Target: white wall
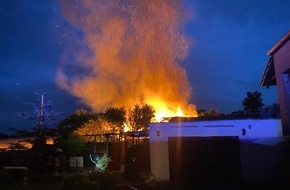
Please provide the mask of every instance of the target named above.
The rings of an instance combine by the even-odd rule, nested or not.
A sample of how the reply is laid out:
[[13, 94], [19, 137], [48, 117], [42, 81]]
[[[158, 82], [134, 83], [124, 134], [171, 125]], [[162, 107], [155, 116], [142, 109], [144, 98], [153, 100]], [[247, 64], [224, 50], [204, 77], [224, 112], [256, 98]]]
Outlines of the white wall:
[[[283, 136], [282, 131], [281, 119], [267, 119], [263, 120], [249, 119], [246, 120], [226, 120], [208, 121], [186, 122], [157, 123], [151, 123], [149, 129], [150, 149], [151, 167], [151, 171], [157, 180], [169, 180], [169, 162], [168, 141], [168, 137], [189, 137], [226, 136], [238, 136], [241, 141], [248, 141], [252, 142], [256, 141], [260, 141], [266, 138], [275, 137], [279, 137]], [[243, 135], [243, 129], [246, 132]]]

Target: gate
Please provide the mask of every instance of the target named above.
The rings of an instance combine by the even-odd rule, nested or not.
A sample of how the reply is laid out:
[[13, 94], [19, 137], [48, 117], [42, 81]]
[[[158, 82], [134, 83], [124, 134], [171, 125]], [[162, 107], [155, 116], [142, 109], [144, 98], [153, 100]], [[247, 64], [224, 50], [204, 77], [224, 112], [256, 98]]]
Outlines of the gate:
[[236, 184], [240, 182], [241, 174], [241, 166], [239, 144], [239, 137], [169, 137], [168, 141], [169, 145], [169, 161], [170, 181], [181, 183], [188, 183], [200, 185], [204, 185], [209, 184], [213, 185], [230, 184]]

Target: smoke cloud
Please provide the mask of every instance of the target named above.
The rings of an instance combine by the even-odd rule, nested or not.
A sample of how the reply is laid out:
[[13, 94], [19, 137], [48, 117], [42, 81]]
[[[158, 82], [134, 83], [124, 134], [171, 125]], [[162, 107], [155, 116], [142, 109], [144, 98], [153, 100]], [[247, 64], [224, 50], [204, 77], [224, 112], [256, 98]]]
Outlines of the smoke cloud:
[[195, 106], [187, 103], [191, 96], [191, 87], [187, 77], [186, 71], [178, 62], [187, 57], [189, 47], [188, 40], [182, 32], [182, 26], [185, 16], [182, 10], [182, 3], [176, 0], [64, 0], [62, 2], [63, 14], [65, 18], [78, 32], [78, 37], [83, 39], [84, 47], [81, 51], [74, 51], [73, 48], [67, 48], [61, 61], [59, 67], [57, 79], [59, 86], [79, 98], [87, 105], [97, 112], [103, 112], [107, 107], [118, 106], [124, 106], [128, 108], [138, 104], [150, 104], [158, 111], [165, 109], [173, 110], [175, 112], [179, 106], [185, 114], [196, 115]]

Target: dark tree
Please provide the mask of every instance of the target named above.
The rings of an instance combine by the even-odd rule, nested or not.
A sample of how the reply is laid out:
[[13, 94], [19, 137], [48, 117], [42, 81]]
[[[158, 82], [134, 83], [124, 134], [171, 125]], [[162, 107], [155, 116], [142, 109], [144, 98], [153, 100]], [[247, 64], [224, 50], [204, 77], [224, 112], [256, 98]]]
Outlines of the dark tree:
[[253, 92], [247, 92], [247, 97], [245, 98], [244, 99], [242, 103], [244, 108], [245, 113], [250, 115], [253, 114], [259, 115], [261, 111], [262, 106], [264, 105], [262, 99], [262, 93], [257, 91]]
[[111, 126], [114, 132], [115, 131], [122, 132], [123, 130], [123, 125], [126, 121], [126, 111], [124, 107], [108, 107], [104, 115], [106, 119]]
[[93, 113], [83, 109], [78, 109], [80, 110], [77, 110], [72, 114], [68, 116], [64, 119], [58, 123], [57, 129], [57, 133], [56, 144], [60, 147], [64, 148], [67, 140], [72, 133], [83, 126], [86, 123], [91, 120], [97, 120], [98, 116], [97, 114]]
[[9, 136], [5, 134], [0, 132], [0, 139], [3, 138], [7, 138]]
[[71, 133], [68, 137], [65, 142], [64, 147], [67, 153], [71, 156], [77, 156], [82, 155], [82, 154], [86, 147], [85, 146], [85, 141], [83, 137], [83, 136], [73, 133]]
[[69, 133], [80, 128], [87, 122], [92, 119], [96, 119], [98, 116], [99, 115], [95, 114], [83, 109], [78, 109], [80, 110], [77, 110], [72, 114], [68, 116], [64, 119], [58, 123], [58, 130], [64, 137], [68, 137]]
[[261, 116], [264, 118], [280, 118], [280, 110], [279, 105], [278, 103], [274, 103], [271, 105], [263, 106], [262, 110], [261, 111]]
[[197, 110], [199, 118], [201, 116], [206, 116], [206, 110], [204, 109], [200, 109], [198, 110]]
[[196, 110], [198, 111], [198, 115], [199, 117], [208, 116], [220, 116], [221, 115], [216, 109], [212, 108], [208, 111], [207, 111], [204, 109]]
[[[33, 159], [28, 160], [32, 163], [28, 163], [33, 170], [44, 170], [46, 165], [42, 163], [47, 163], [47, 159], [51, 146], [47, 143], [48, 137], [55, 137], [56, 130], [53, 125], [55, 123], [47, 123], [50, 121], [54, 121], [58, 118], [55, 116], [61, 113], [55, 113], [52, 109], [51, 101], [45, 101], [45, 93], [34, 93], [40, 97], [37, 102], [30, 102], [29, 104], [33, 109], [34, 114], [19, 113], [18, 111], [18, 116], [24, 117], [27, 120], [33, 120], [36, 125], [29, 130], [21, 130], [11, 128], [12, 133], [13, 131], [15, 136], [22, 136], [28, 139], [24, 140], [32, 144], [31, 150], [30, 148], [29, 151], [30, 154]], [[18, 144], [14, 144], [9, 148], [21, 150], [19, 149], [23, 148]]]
[[234, 111], [228, 115], [232, 116], [244, 116], [245, 115], [244, 110], [237, 110], [235, 111]]
[[129, 112], [129, 121], [131, 125], [135, 131], [139, 131], [143, 130], [148, 131], [149, 129], [149, 123], [150, 123], [152, 118], [154, 117], [155, 111], [153, 107], [147, 104], [143, 105], [145, 106], [140, 107], [139, 105], [135, 105], [135, 107], [131, 110]]
[[206, 114], [208, 116], [219, 116], [220, 115], [218, 111], [215, 109], [213, 108], [209, 110]]
[[35, 126], [31, 128], [31, 130], [16, 129], [10, 128], [10, 131], [14, 133], [13, 136], [33, 137], [33, 139], [27, 139], [27, 142], [32, 143], [32, 149], [41, 153], [43, 152], [45, 147], [47, 147], [46, 142], [47, 138], [55, 135], [56, 129], [52, 126], [52, 123], [48, 123], [46, 122], [57, 120], [56, 115], [60, 114], [53, 111], [52, 108], [51, 100], [47, 101], [45, 101], [45, 92], [41, 93], [34, 93], [40, 97], [37, 102], [32, 102], [28, 103], [33, 109], [34, 114], [30, 114], [22, 113], [17, 112], [19, 117], [20, 116], [26, 118], [26, 120], [31, 120], [35, 121]]

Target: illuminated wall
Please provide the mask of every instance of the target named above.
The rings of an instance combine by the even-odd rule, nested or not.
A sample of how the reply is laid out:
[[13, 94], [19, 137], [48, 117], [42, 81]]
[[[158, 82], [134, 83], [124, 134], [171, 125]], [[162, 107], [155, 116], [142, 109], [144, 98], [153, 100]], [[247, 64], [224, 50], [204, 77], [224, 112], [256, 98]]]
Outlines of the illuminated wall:
[[266, 139], [270, 139], [274, 137], [282, 137], [282, 125], [280, 119], [275, 119], [259, 120], [249, 119], [247, 120], [224, 120], [210, 121], [188, 122], [157, 123], [150, 124], [150, 129], [149, 133], [150, 141], [150, 151], [151, 171], [157, 180], [169, 180], [169, 162], [168, 141], [168, 137], [195, 137], [238, 136], [240, 141], [251, 142], [266, 142]]

